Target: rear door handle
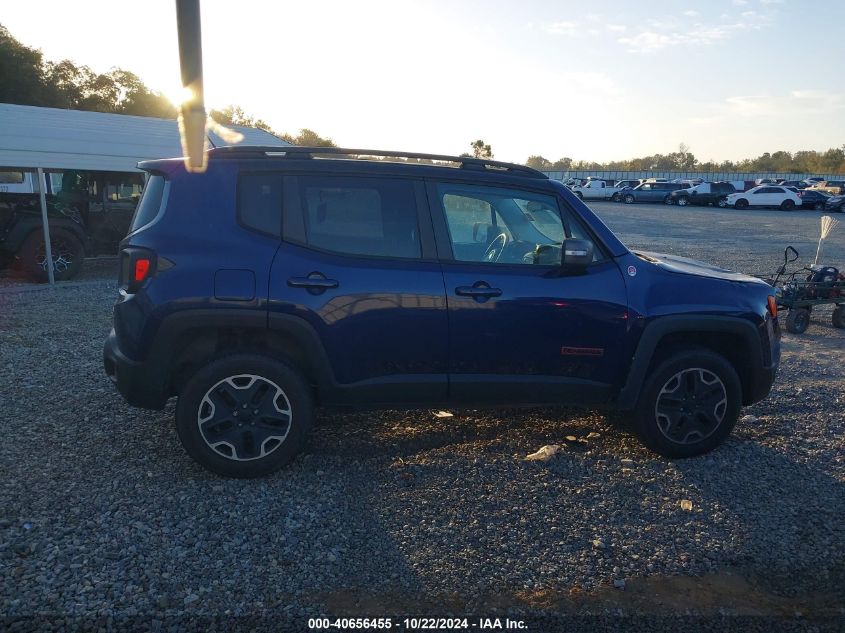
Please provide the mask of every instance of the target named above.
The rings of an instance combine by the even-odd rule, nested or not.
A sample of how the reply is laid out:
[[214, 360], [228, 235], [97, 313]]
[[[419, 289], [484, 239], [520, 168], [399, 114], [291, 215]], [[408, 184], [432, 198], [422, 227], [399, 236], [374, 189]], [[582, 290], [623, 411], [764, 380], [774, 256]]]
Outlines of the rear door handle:
[[493, 288], [483, 282], [478, 282], [472, 286], [460, 286], [455, 289], [455, 294], [462, 296], [467, 296], [477, 298], [487, 298], [500, 296], [502, 294], [502, 290], [498, 288]]
[[304, 288], [310, 291], [314, 291], [321, 292], [330, 289], [337, 288], [340, 283], [336, 280], [327, 278], [320, 273], [312, 273], [306, 277], [292, 277], [287, 280], [288, 286], [296, 288]]

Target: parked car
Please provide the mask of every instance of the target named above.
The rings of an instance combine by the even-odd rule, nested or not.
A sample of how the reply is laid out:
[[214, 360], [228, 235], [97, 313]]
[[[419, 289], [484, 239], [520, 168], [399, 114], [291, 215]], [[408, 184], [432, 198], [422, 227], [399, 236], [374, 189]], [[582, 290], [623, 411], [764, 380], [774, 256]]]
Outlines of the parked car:
[[773, 178], [759, 178], [754, 181], [755, 185], [756, 185], [773, 184], [771, 185], [777, 184], [777, 181]]
[[[27, 276], [37, 280], [45, 280], [49, 277], [39, 195], [30, 193], [0, 193], [0, 267], [17, 264]], [[60, 201], [53, 195], [46, 195], [54, 276], [56, 280], [66, 280], [76, 276], [83, 264], [86, 250], [90, 243], [88, 233], [79, 212], [74, 208]]]
[[[60, 173], [47, 173], [45, 180], [52, 256], [55, 280], [66, 280], [75, 276], [81, 270], [85, 255], [116, 254], [119, 241], [125, 236], [144, 183], [142, 174], [138, 172], [104, 172], [67, 169]], [[0, 267], [14, 265], [35, 280], [47, 280], [48, 272], [41, 221], [41, 211], [37, 178], [32, 173], [19, 170], [1, 170], [0, 175], [0, 221]]]
[[713, 183], [705, 182], [689, 188], [673, 191], [670, 195], [670, 203], [685, 206], [689, 204], [700, 206], [712, 205], [722, 207], [727, 207], [727, 196], [736, 191], [732, 184], [725, 182], [717, 182]]
[[799, 190], [806, 189], [809, 185], [803, 181], [793, 180], [783, 180], [777, 183], [778, 185], [783, 186], [793, 187]]
[[689, 185], [679, 183], [675, 183], [651, 181], [647, 181], [632, 189], [626, 189], [619, 193], [622, 201], [627, 204], [638, 202], [664, 203], [671, 204], [671, 192], [681, 189], [689, 188]]
[[843, 205], [845, 205], [845, 195], [840, 195], [838, 196], [832, 196], [825, 201], [825, 207], [824, 207], [826, 211], [832, 211], [843, 212]]
[[114, 309], [114, 327], [104, 346], [104, 370], [131, 405], [159, 409], [176, 396], [176, 429], [186, 452], [209, 470], [228, 476], [249, 477], [267, 474], [290, 462], [304, 446], [317, 406], [428, 408], [433, 406], [600, 405], [630, 412], [635, 430], [649, 448], [671, 458], [698, 455], [719, 445], [729, 435], [743, 406], [759, 401], [769, 393], [780, 359], [780, 334], [773, 289], [761, 280], [677, 256], [632, 252], [565, 186], [528, 167], [473, 158], [411, 154], [407, 157], [449, 161], [464, 168], [360, 159], [360, 149], [226, 147], [210, 150], [205, 174], [187, 174], [182, 158], [141, 162], [150, 177], [120, 254], [120, 295]]
[[809, 177], [802, 180], [802, 182], [806, 184], [809, 187], [824, 181], [825, 179], [821, 177]]
[[641, 179], [630, 179], [628, 180], [622, 180], [618, 181], [615, 186], [620, 190], [611, 196], [611, 200], [618, 203], [621, 199], [621, 194], [623, 190], [628, 189], [632, 189], [638, 186], [645, 181]]
[[751, 207], [775, 207], [790, 211], [802, 203], [798, 193], [781, 186], [762, 185], [743, 192], [728, 194], [727, 199], [728, 205], [740, 209]]
[[845, 181], [821, 181], [808, 188], [817, 191], [824, 191], [833, 195], [841, 195], [845, 194]]
[[823, 210], [828, 199], [833, 197], [830, 193], [808, 189], [796, 191], [801, 199], [801, 205], [802, 209], [808, 209]]
[[622, 187], [617, 186], [603, 180], [594, 179], [589, 181], [582, 185], [570, 187], [571, 189], [579, 198], [586, 199], [612, 199], [613, 196], [621, 192]]

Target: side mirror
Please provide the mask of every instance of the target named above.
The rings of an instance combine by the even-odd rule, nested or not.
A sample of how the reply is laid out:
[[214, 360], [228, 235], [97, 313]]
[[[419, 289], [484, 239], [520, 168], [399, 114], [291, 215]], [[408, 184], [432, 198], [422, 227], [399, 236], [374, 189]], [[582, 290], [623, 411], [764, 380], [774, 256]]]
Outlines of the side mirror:
[[562, 267], [565, 273], [583, 273], [593, 260], [594, 254], [594, 244], [589, 240], [573, 238], [568, 238], [563, 241], [562, 248]]

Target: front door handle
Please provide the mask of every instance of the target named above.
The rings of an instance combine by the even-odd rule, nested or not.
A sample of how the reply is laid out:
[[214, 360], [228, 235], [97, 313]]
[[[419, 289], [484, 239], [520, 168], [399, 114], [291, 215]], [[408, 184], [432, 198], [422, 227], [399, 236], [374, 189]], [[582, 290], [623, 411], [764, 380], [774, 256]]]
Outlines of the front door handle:
[[487, 298], [500, 296], [502, 294], [502, 290], [498, 288], [493, 288], [484, 282], [477, 282], [472, 286], [460, 286], [455, 289], [455, 294], [462, 296], [467, 296], [477, 298]]
[[330, 289], [337, 288], [340, 283], [336, 280], [327, 278], [322, 273], [314, 272], [305, 277], [292, 277], [287, 280], [288, 286], [296, 288], [304, 288], [313, 293], [318, 293]]

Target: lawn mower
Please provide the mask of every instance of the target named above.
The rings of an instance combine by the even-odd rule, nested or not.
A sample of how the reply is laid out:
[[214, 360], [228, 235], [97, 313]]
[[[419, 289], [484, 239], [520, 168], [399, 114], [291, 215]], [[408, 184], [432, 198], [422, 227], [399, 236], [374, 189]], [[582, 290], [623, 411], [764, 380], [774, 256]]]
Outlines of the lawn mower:
[[811, 312], [815, 306], [830, 304], [836, 305], [832, 315], [832, 325], [837, 328], [845, 328], [845, 275], [835, 267], [822, 265], [805, 266], [787, 273], [787, 266], [799, 258], [799, 253], [791, 246], [787, 246], [784, 252], [784, 261], [773, 277], [764, 280], [776, 289], [776, 300], [778, 307], [788, 309], [785, 325], [788, 332], [801, 334], [809, 327]]

